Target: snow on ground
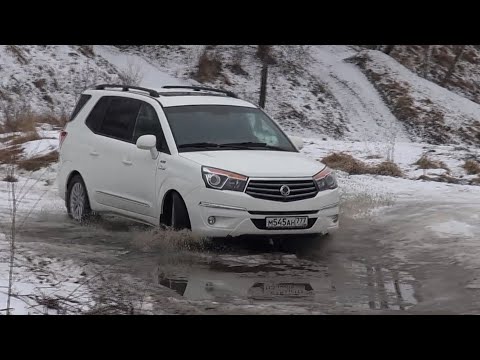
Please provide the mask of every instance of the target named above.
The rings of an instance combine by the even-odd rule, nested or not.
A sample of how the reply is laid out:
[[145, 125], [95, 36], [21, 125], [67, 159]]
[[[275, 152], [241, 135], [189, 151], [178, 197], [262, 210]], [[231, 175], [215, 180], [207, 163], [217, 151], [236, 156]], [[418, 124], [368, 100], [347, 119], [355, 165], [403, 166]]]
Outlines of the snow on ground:
[[[13, 297], [11, 301], [12, 314], [55, 314], [65, 310], [69, 313], [75, 313], [86, 309], [91, 300], [87, 287], [83, 287], [76, 290], [83, 277], [81, 268], [72, 261], [68, 262], [36, 256], [36, 251], [17, 244], [13, 277], [14, 278]], [[63, 202], [58, 196], [55, 182], [57, 163], [51, 166], [34, 172], [19, 171], [16, 175], [15, 192], [16, 196], [18, 213], [16, 218], [17, 228], [19, 232], [34, 214], [43, 211], [48, 213], [63, 211]], [[0, 309], [6, 309], [6, 304], [8, 281], [9, 241], [4, 234], [9, 234], [11, 220], [11, 207], [12, 199], [9, 182], [0, 181]], [[29, 142], [23, 145], [25, 155], [37, 156], [57, 149], [59, 140], [43, 139]], [[0, 168], [0, 180], [3, 180], [3, 169]], [[73, 290], [75, 295], [68, 299]], [[49, 304], [46, 307], [40, 304]], [[50, 132], [51, 136], [56, 132]]]
[[[474, 147], [459, 147], [452, 145], [446, 145], [442, 146], [423, 143], [401, 142], [369, 141], [341, 141], [329, 139], [324, 140], [316, 138], [305, 138], [305, 146], [302, 152], [319, 160], [330, 154], [342, 152], [349, 154], [365, 163], [374, 165], [387, 160], [391, 160], [398, 165], [408, 179], [417, 179], [423, 175], [432, 176], [446, 174], [464, 181], [475, 179], [478, 175], [468, 175], [463, 167], [466, 160], [472, 158], [480, 159], [480, 151]], [[437, 162], [443, 162], [446, 169], [420, 169], [415, 163], [425, 155], [429, 160]]]
[[[83, 270], [73, 261], [62, 261], [52, 258], [37, 258], [34, 251], [26, 250], [21, 246], [17, 246], [17, 252], [14, 263], [12, 295], [10, 306], [12, 315], [63, 314], [70, 314], [88, 310], [89, 306], [92, 306], [91, 296], [87, 287], [80, 285], [84, 280]], [[9, 245], [4, 235], [0, 233], [0, 315], [5, 314], [7, 301], [9, 269]]]
[[33, 156], [39, 156], [44, 155], [48, 153], [57, 149], [58, 147], [58, 139], [42, 139], [29, 142], [22, 145], [23, 151], [27, 159]]

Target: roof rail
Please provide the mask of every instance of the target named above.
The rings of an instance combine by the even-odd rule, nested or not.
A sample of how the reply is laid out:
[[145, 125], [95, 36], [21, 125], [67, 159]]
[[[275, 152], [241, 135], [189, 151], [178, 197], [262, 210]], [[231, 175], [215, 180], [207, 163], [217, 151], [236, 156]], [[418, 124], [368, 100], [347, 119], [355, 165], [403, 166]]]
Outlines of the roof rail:
[[228, 96], [229, 97], [238, 98], [238, 96], [234, 93], [230, 91], [220, 89], [216, 89], [207, 87], [195, 86], [185, 86], [169, 85], [167, 86], [163, 86], [162, 89], [189, 89], [195, 91], [206, 91], [213, 92], [222, 93]]
[[117, 85], [105, 84], [100, 84], [102, 85], [98, 85], [94, 88], [97, 90], [104, 90], [107, 88], [121, 88], [123, 92], [124, 91], [134, 90], [143, 91], [149, 93], [150, 96], [155, 97], [159, 97], [159, 93], [155, 90], [145, 88], [136, 86]]

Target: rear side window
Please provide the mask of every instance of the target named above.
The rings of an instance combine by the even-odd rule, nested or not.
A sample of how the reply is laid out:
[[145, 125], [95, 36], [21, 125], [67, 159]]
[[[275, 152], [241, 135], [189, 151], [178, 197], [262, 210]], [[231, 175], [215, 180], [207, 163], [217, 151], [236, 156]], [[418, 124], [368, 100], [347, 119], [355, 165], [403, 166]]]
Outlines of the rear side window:
[[98, 132], [103, 135], [126, 141], [132, 142], [135, 124], [141, 105], [141, 101], [134, 99], [122, 97], [112, 97], [102, 123]]
[[146, 135], [155, 135], [157, 139], [157, 148], [159, 151], [169, 153], [169, 152], [161, 125], [159, 119], [155, 110], [150, 104], [142, 102], [139, 114], [138, 115], [134, 132], [133, 141], [135, 144], [139, 137]]
[[88, 127], [96, 134], [99, 130], [101, 125], [104, 118], [110, 102], [110, 97], [102, 97], [96, 104], [90, 113], [85, 122]]
[[91, 98], [91, 95], [88, 95], [82, 94], [75, 107], [73, 112], [70, 117], [69, 122], [74, 120], [75, 118], [82, 109]]

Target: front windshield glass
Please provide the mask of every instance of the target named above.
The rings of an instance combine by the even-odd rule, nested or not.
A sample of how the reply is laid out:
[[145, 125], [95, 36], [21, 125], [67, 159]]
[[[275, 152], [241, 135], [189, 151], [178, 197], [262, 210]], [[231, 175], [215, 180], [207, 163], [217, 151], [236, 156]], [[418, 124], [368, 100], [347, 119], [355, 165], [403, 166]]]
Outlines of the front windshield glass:
[[195, 105], [190, 106], [169, 107], [164, 109], [167, 118], [178, 148], [180, 152], [191, 151], [241, 149], [288, 151], [293, 152], [297, 151], [286, 136], [278, 127], [265, 113], [258, 109], [245, 107], [218, 105]]

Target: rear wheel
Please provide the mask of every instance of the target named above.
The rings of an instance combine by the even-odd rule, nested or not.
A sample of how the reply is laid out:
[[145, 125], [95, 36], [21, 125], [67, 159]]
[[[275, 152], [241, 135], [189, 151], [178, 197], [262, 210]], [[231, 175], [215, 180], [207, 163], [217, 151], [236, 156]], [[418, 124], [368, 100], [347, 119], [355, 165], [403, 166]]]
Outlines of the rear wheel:
[[87, 190], [83, 180], [80, 175], [75, 175], [69, 183], [67, 190], [67, 197], [66, 202], [68, 215], [73, 219], [79, 223], [83, 223], [91, 217], [92, 213], [89, 202]]

